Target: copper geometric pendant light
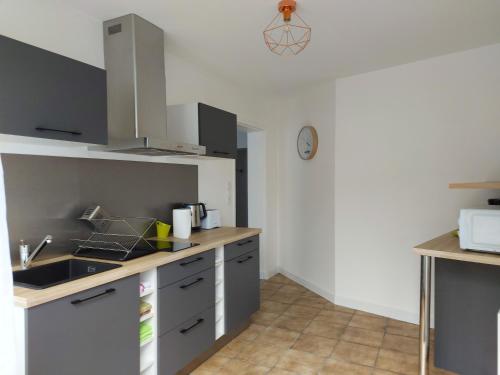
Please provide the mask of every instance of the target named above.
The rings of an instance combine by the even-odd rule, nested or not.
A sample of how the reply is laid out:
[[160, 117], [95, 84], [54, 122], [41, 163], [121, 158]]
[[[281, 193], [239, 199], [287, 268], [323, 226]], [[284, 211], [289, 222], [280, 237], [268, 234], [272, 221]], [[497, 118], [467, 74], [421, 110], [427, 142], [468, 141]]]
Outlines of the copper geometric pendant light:
[[305, 22], [296, 12], [296, 0], [281, 0], [278, 5], [278, 13], [273, 19], [263, 32], [265, 43], [272, 52], [281, 55], [296, 55], [302, 51], [307, 45], [311, 38], [311, 28]]

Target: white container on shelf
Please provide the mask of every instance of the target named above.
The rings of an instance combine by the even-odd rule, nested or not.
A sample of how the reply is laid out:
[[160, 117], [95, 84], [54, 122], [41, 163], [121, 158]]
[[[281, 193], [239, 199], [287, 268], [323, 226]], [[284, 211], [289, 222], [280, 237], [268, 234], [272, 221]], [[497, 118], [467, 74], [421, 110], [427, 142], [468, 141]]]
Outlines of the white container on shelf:
[[191, 234], [191, 210], [188, 208], [184, 208], [180, 209], [173, 209], [173, 225], [174, 237], [184, 239], [188, 239]]

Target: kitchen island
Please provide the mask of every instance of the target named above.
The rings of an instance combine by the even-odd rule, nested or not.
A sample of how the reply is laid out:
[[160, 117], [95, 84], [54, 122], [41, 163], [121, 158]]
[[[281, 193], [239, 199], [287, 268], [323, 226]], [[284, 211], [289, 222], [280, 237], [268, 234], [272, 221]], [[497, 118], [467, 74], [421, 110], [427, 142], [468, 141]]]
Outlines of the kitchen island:
[[420, 352], [419, 375], [429, 375], [429, 342], [431, 291], [432, 263], [434, 257], [435, 263], [435, 366], [464, 375], [497, 375], [497, 323], [500, 306], [500, 255], [459, 249], [459, 240], [454, 231], [438, 237], [415, 247], [414, 251], [421, 256], [420, 338]]
[[[89, 373], [100, 374], [174, 374], [181, 370], [194, 368], [247, 326], [251, 315], [259, 309], [260, 299], [259, 274], [259, 229], [226, 227], [193, 233], [189, 240], [200, 245], [173, 253], [161, 252], [124, 262], [96, 261], [121, 264], [118, 268], [44, 289], [14, 288], [19, 348], [22, 355], [19, 362], [20, 374], [61, 373], [76, 375]], [[34, 266], [74, 258], [68, 255], [38, 262]], [[139, 315], [139, 306], [146, 303], [151, 307], [146, 315]], [[143, 325], [148, 325], [147, 339], [143, 339]], [[171, 237], [171, 241], [186, 241]]]

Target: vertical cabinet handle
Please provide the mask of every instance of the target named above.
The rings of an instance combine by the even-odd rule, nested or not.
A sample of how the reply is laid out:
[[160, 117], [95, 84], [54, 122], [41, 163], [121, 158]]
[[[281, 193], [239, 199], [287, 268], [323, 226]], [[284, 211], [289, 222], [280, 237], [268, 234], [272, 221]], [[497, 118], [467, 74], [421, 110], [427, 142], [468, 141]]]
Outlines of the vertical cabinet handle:
[[196, 259], [189, 261], [180, 263], [180, 266], [186, 266], [202, 260], [203, 260], [203, 257], [197, 257]]
[[185, 289], [190, 287], [204, 280], [205, 279], [201, 277], [196, 280], [188, 284], [185, 284], [180, 286], [181, 289]]
[[38, 131], [45, 132], [56, 132], [70, 134], [79, 136], [82, 135], [82, 132], [80, 131], [65, 130], [52, 128], [42, 127], [38, 127], [34, 128]]
[[244, 263], [252, 259], [254, 257], [252, 256], [248, 256], [247, 258], [242, 260], [238, 260], [237, 263], [242, 264], [240, 263]]
[[94, 299], [103, 296], [112, 294], [117, 290], [114, 288], [111, 288], [107, 289], [103, 292], [83, 299], [78, 299], [71, 301], [71, 304], [75, 305]]
[[200, 318], [192, 325], [186, 328], [182, 329], [179, 331], [181, 334], [185, 334], [187, 333], [194, 328], [200, 324], [203, 323], [204, 319], [202, 318]]

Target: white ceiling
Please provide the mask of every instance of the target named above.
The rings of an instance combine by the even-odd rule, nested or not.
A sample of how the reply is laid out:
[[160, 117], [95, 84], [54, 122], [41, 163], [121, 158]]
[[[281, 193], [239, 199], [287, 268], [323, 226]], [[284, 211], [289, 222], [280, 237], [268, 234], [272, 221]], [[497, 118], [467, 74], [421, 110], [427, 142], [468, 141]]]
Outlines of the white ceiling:
[[290, 57], [280, 57], [270, 52], [264, 44], [262, 32], [277, 12], [276, 8], [277, 0], [111, 0], [64, 0], [82, 11], [103, 20], [131, 13], [136, 13], [163, 28], [167, 35], [167, 47], [173, 52], [206, 65], [238, 83], [264, 89], [282, 90], [334, 77], [342, 77], [490, 44], [500, 43], [500, 0], [298, 0], [298, 12], [312, 28], [312, 39], [308, 47], [299, 55]]

